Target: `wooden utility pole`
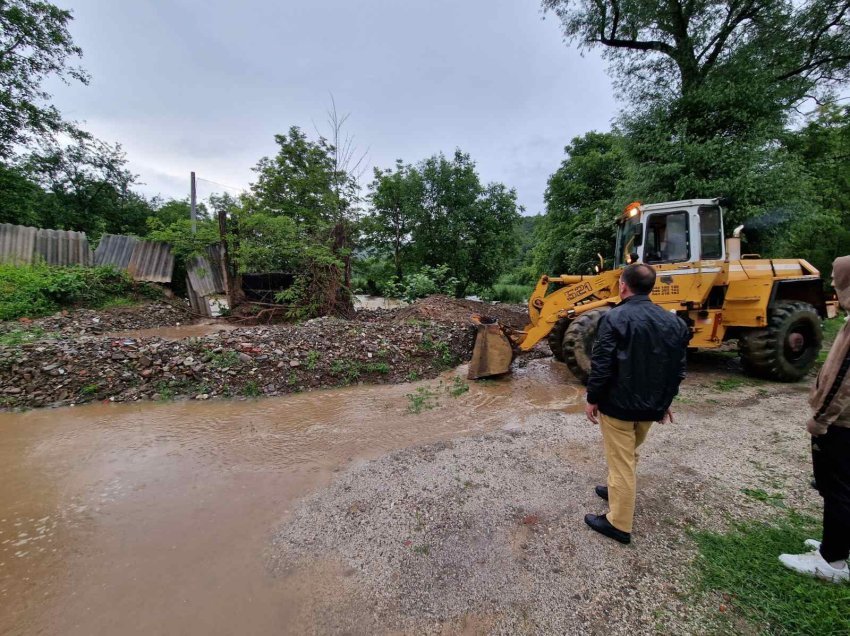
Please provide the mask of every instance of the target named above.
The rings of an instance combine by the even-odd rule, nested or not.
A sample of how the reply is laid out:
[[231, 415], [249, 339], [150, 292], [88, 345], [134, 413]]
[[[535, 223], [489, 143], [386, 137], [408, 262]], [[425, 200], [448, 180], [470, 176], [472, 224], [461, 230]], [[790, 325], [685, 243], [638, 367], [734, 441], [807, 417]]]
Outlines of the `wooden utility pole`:
[[190, 214], [191, 222], [191, 229], [193, 234], [196, 234], [197, 220], [196, 193], [196, 179], [195, 172], [192, 170], [190, 180], [190, 192], [191, 210]]

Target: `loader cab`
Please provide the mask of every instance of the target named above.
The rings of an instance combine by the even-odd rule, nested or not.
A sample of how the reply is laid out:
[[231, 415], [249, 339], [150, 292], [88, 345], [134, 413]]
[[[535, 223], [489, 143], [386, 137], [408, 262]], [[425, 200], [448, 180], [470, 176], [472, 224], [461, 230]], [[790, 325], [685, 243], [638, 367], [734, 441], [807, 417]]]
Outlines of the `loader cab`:
[[621, 267], [638, 262], [654, 265], [693, 262], [703, 260], [721, 260], [725, 258], [723, 234], [722, 211], [716, 199], [680, 201], [660, 204], [642, 205], [638, 202], [628, 205], [618, 225], [616, 255], [616, 266]]

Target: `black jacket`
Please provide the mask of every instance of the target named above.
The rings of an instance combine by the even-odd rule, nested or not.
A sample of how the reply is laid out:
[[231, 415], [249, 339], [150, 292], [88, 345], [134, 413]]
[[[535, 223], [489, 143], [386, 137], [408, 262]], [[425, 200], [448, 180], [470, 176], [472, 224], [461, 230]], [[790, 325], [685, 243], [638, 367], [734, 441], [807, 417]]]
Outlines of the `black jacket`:
[[657, 421], [661, 419], [677, 393], [680, 382], [684, 379], [687, 345], [690, 338], [690, 331], [682, 319], [652, 302], [647, 295], [633, 295], [624, 300], [601, 317], [592, 353], [591, 371], [587, 386], [587, 402], [598, 405], [601, 412], [615, 418], [628, 421]]

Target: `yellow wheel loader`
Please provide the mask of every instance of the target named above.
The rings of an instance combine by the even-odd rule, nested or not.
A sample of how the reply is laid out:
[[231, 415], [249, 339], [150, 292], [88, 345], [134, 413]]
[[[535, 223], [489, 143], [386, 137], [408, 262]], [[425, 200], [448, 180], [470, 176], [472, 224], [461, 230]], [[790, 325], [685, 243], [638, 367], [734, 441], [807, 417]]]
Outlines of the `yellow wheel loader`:
[[724, 240], [723, 213], [719, 199], [697, 199], [644, 205], [637, 201], [627, 206], [618, 221], [614, 267], [606, 271], [602, 259], [595, 275], [542, 275], [528, 302], [530, 322], [521, 332], [501, 328], [486, 319], [472, 318], [480, 324], [468, 376], [472, 379], [508, 372], [514, 352], [530, 350], [545, 338], [555, 358], [564, 362], [579, 380], [586, 383], [590, 370], [591, 351], [601, 316], [619, 302], [617, 282], [625, 265], [642, 262], [655, 268], [658, 277], [650, 300], [683, 318], [691, 330], [690, 348], [713, 349], [730, 340], [737, 340], [744, 370], [750, 374], [781, 381], [796, 381], [805, 375], [814, 365], [822, 343], [821, 320], [828, 316], [822, 278], [816, 269], [803, 259], [764, 259], [754, 254], [741, 254], [740, 226], [729, 239]]

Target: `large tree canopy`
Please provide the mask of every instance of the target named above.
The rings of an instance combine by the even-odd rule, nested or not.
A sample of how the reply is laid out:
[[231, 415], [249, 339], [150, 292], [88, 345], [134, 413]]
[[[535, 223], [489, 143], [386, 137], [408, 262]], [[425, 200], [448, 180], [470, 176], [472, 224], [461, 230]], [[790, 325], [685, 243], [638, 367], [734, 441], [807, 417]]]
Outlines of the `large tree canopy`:
[[398, 278], [405, 263], [413, 268], [446, 266], [448, 273], [458, 280], [458, 293], [466, 292], [472, 285], [486, 286], [492, 284], [510, 261], [517, 249], [515, 230], [520, 215], [515, 192], [498, 183], [483, 185], [470, 156], [458, 149], [450, 159], [442, 154], [435, 155], [412, 167], [399, 162], [394, 170], [376, 171], [370, 197], [375, 209], [364, 225], [374, 246], [394, 259]]
[[811, 0], [801, 3], [783, 0], [563, 0], [543, 0], [544, 8], [552, 11], [561, 19], [566, 38], [586, 47], [604, 46], [617, 77], [636, 99], [652, 96], [674, 97], [687, 94], [709, 81], [714, 74], [723, 75], [731, 65], [758, 74], [763, 70], [765, 83], [773, 85], [786, 106], [798, 102], [814, 91], [827, 91], [848, 78], [850, 58], [850, 24], [848, 20], [849, 0]]
[[34, 138], [50, 137], [61, 130], [70, 128], [63, 122], [59, 110], [49, 103], [50, 96], [41, 86], [48, 77], [57, 77], [66, 81], [75, 80], [87, 83], [89, 77], [81, 68], [69, 64], [70, 60], [81, 55], [83, 51], [74, 43], [67, 25], [72, 19], [70, 11], [60, 9], [51, 3], [34, 0], [3, 0], [0, 4], [0, 159], [7, 159], [14, 153], [16, 146], [27, 143]]

